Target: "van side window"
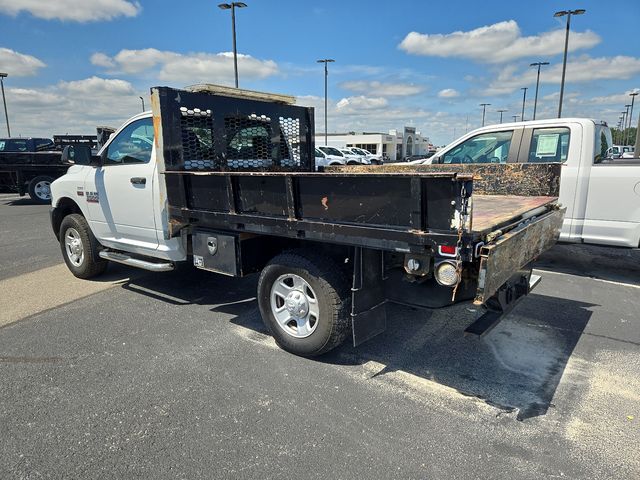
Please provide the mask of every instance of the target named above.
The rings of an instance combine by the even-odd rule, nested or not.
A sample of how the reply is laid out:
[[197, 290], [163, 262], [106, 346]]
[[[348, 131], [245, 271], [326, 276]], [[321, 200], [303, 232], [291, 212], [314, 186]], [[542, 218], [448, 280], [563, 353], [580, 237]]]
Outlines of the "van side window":
[[567, 159], [570, 136], [570, 129], [565, 127], [559, 127], [557, 128], [538, 128], [533, 130], [532, 137], [527, 160], [530, 163], [564, 163]]
[[506, 163], [508, 157], [513, 131], [503, 131], [480, 134], [468, 139], [448, 152], [443, 155], [441, 163], [450, 164], [496, 163]]
[[105, 165], [124, 164], [147, 163], [150, 161], [154, 139], [153, 123], [151, 118], [144, 118], [133, 122], [123, 129], [109, 145], [107, 151]]

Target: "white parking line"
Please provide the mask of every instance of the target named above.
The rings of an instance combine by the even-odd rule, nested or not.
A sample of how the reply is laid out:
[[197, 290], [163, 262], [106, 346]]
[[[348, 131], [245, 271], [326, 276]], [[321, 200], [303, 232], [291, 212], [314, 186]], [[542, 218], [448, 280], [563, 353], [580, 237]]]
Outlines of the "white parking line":
[[620, 282], [592, 277], [577, 275], [568, 273], [546, 270], [536, 268], [535, 271], [540, 272], [546, 274], [551, 274], [569, 276], [579, 278], [588, 278], [595, 281], [614, 285], [640, 289], [640, 285], [633, 284], [622, 282]]

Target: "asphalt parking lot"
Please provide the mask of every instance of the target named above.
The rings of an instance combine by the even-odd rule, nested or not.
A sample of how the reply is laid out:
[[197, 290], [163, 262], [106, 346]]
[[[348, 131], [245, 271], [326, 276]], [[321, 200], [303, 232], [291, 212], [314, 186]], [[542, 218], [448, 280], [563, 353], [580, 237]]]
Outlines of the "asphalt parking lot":
[[561, 245], [544, 256], [538, 264], [544, 281], [510, 316], [483, 339], [462, 337], [462, 332], [475, 314], [466, 305], [428, 312], [390, 305], [388, 331], [356, 349], [348, 344], [316, 360], [298, 358], [278, 349], [263, 327], [254, 300], [256, 278], [234, 279], [188, 270], [156, 275], [114, 265], [100, 281], [78, 281], [66, 270], [48, 223], [48, 209], [10, 195], [0, 195], [0, 478], [346, 478], [640, 478], [640, 251]]

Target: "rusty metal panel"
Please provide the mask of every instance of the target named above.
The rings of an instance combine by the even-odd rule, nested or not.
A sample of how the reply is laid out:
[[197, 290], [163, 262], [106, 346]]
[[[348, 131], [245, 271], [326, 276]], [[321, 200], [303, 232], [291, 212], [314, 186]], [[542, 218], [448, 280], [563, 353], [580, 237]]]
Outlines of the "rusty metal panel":
[[481, 250], [481, 260], [475, 304], [484, 304], [511, 276], [515, 271], [519, 270], [534, 260], [543, 252], [555, 244], [559, 236], [563, 221], [565, 209], [558, 209], [511, 231], [499, 237], [496, 241], [486, 245]]
[[503, 196], [493, 195], [473, 195], [473, 231], [480, 233], [487, 233], [498, 228], [504, 224], [518, 219], [523, 215], [540, 208], [555, 202], [557, 200], [555, 197], [535, 196], [519, 196], [507, 195]]
[[440, 164], [428, 165], [390, 164], [375, 166], [347, 166], [327, 167], [325, 171], [338, 172], [405, 173], [450, 172], [472, 174], [474, 179], [474, 194], [491, 195], [549, 196], [555, 197], [559, 196], [561, 164], [531, 163], [508, 163], [506, 164]]

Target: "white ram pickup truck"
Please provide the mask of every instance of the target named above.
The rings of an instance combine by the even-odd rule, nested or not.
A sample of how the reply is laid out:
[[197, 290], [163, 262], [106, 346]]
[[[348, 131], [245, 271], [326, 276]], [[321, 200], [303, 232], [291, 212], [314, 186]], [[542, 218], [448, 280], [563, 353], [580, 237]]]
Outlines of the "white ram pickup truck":
[[640, 159], [614, 159], [606, 155], [612, 144], [611, 132], [606, 123], [583, 118], [562, 118], [491, 125], [469, 132], [440, 151], [424, 163], [439, 164], [526, 163], [562, 163], [559, 203], [567, 210], [559, 241], [629, 247], [636, 248], [640, 246]]

